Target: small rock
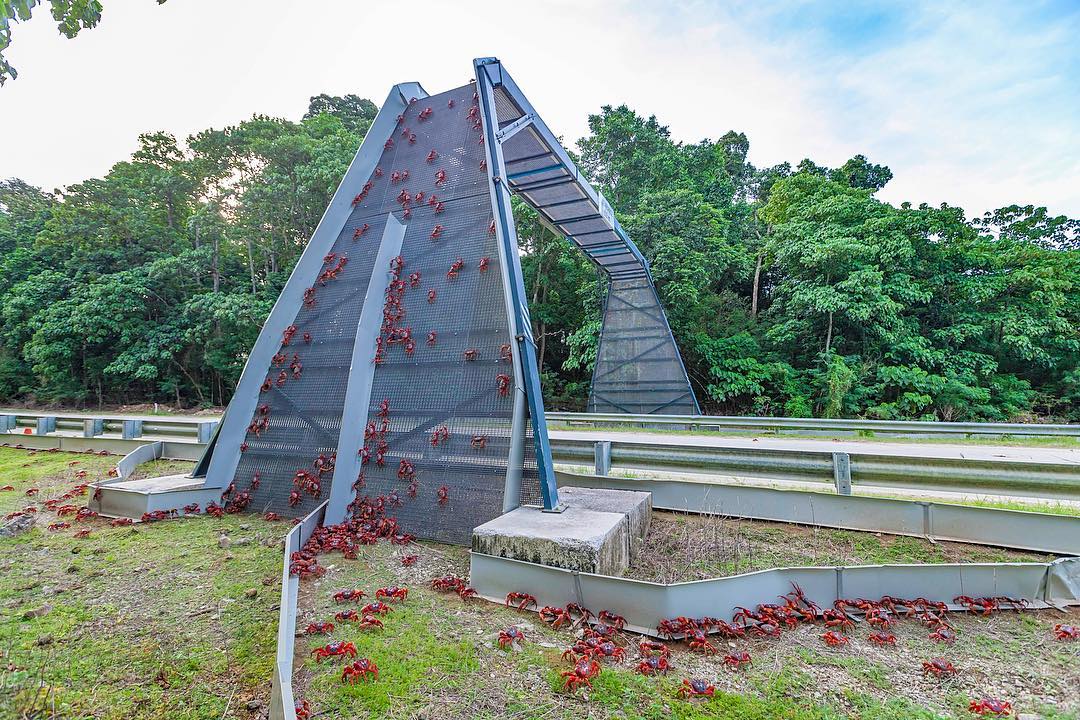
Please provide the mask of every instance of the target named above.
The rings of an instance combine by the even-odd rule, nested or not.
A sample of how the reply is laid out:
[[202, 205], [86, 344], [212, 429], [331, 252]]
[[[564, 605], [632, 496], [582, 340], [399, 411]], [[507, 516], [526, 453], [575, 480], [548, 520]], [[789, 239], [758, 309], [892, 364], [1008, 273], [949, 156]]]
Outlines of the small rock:
[[75, 564], [71, 565], [66, 568], [66, 572], [70, 574], [79, 572], [79, 567]]
[[79, 554], [81, 551], [81, 547], [77, 546], [75, 546], [71, 548], [71, 553], [74, 554]]
[[1029, 713], [1022, 713], [1017, 716], [1017, 720], [1041, 720], [1041, 716]]
[[265, 586], [269, 586], [275, 584], [277, 577], [275, 576], [267, 576], [262, 579], [262, 584]]
[[219, 548], [225, 549], [229, 548], [232, 542], [228, 536], [223, 534], [219, 537], [218, 542]]
[[52, 644], [54, 641], [53, 635], [44, 635], [39, 637], [38, 637], [34, 644], [37, 646], [44, 646]]
[[254, 588], [249, 588], [251, 589], [246, 590], [244, 594], [246, 598], [250, 598], [249, 599], [257, 597], [258, 593], [258, 590]]
[[230, 552], [225, 555], [225, 559], [228, 560], [232, 560], [236, 557]]
[[23, 617], [28, 620], [46, 615], [52, 610], [52, 606], [47, 604], [39, 608], [28, 610], [24, 613]]
[[245, 531], [250, 529], [250, 524], [242, 524], [238, 526], [240, 530]]
[[254, 712], [260, 709], [262, 706], [261, 702], [255, 700], [247, 702], [246, 707], [249, 712]]
[[236, 546], [245, 546], [251, 544], [251, 538], [241, 538], [232, 543]]

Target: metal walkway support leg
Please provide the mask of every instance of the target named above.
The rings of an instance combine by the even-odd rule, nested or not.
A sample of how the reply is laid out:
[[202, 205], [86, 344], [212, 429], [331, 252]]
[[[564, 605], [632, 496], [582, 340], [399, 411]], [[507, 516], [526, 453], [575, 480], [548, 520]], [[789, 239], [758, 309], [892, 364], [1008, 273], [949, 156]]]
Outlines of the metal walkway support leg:
[[517, 239], [511, 207], [510, 189], [505, 181], [506, 171], [501, 144], [496, 135], [498, 125], [493, 87], [500, 79], [490, 77], [491, 67], [500, 68], [498, 62], [492, 59], [479, 59], [474, 62], [484, 135], [488, 156], [488, 172], [491, 179], [490, 193], [495, 215], [495, 227], [500, 246], [504, 278], [513, 312], [510, 318], [516, 343], [515, 362], [519, 365], [534, 433], [535, 453], [544, 510], [556, 511], [560, 508], [543, 403], [535, 345], [527, 305]]

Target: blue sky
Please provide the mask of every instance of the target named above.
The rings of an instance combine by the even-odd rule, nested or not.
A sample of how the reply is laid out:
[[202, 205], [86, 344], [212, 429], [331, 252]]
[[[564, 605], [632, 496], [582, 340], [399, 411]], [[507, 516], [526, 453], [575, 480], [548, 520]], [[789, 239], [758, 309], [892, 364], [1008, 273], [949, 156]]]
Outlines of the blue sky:
[[60, 39], [45, 13], [15, 30], [9, 57], [22, 73], [0, 91], [0, 176], [16, 175], [50, 188], [98, 175], [134, 150], [138, 133], [162, 128], [180, 135], [238, 121], [256, 112], [299, 118], [310, 94], [354, 92], [381, 102], [392, 83], [416, 79], [433, 92], [467, 82], [472, 56], [499, 55], [555, 131], [572, 140], [585, 132], [587, 115], [606, 103], [626, 103], [644, 114], [656, 114], [679, 140], [694, 141], [736, 129], [749, 134], [752, 162], [761, 166], [807, 158], [836, 166], [857, 152], [892, 167], [896, 177], [880, 195], [884, 200], [959, 204], [970, 215], [1011, 203], [1047, 205], [1054, 213], [1080, 214], [1080, 2], [1013, 3], [647, 2], [640, 0], [554, 0], [509, 4], [489, 14], [474, 2], [413, 0], [407, 4], [326, 0], [301, 6], [286, 0], [175, 0], [161, 7], [147, 0], [106, 0], [103, 24], [72, 41]]

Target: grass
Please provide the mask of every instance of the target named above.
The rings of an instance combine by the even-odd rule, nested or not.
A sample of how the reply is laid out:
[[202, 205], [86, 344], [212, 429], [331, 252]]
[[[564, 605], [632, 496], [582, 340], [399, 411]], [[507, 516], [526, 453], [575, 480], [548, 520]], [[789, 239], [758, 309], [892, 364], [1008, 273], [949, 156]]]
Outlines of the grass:
[[676, 582], [705, 579], [777, 567], [893, 564], [935, 564], [957, 562], [1044, 562], [1052, 558], [1047, 555], [978, 545], [949, 542], [931, 542], [921, 538], [704, 515], [655, 511], [641, 554], [627, 573], [629, 577], [660, 582]]
[[[341, 622], [332, 637], [299, 638], [294, 685], [322, 720], [361, 718], [477, 718], [485, 720], [617, 718], [699, 720], [910, 720], [968, 720], [966, 701], [983, 693], [1010, 698], [1019, 710], [1055, 720], [1077, 720], [1078, 699], [1070, 689], [1080, 683], [1080, 645], [1046, 641], [1053, 622], [1080, 624], [1080, 609], [1063, 616], [1040, 613], [956, 619], [961, 641], [947, 651], [965, 673], [949, 685], [922, 678], [919, 661], [941, 652], [918, 623], [903, 622], [896, 649], [870, 647], [860, 628], [849, 647], [835, 652], [820, 645], [820, 628], [801, 627], [778, 641], [752, 640], [738, 644], [754, 657], [754, 667], [737, 673], [724, 670], [717, 660], [675, 648], [675, 670], [666, 677], [646, 678], [633, 672], [633, 663], [607, 664], [590, 692], [562, 693], [563, 649], [574, 640], [568, 630], [552, 631], [533, 615], [429, 591], [429, 578], [448, 573], [467, 575], [468, 555], [462, 548], [423, 543], [404, 549], [383, 544], [364, 548], [357, 561], [325, 556], [326, 577], [301, 584], [299, 623], [333, 619], [335, 590], [356, 586], [371, 595], [378, 586], [408, 585], [410, 597], [385, 618], [385, 629], [367, 633]], [[288, 526], [251, 516], [230, 516], [217, 520], [204, 517], [119, 529], [94, 520], [88, 540], [41, 530], [51, 517], [39, 518], [38, 529], [0, 543], [0, 718], [156, 718], [253, 720], [265, 712], [273, 667], [281, 557], [278, 542]], [[31, 486], [43, 488], [39, 501], [71, 487], [80, 468], [95, 480], [116, 459], [0, 449], [0, 477], [18, 487], [15, 493], [0, 493], [0, 502], [28, 503], [22, 491]], [[818, 531], [819, 551], [835, 545], [837, 558], [856, 551], [872, 558], [934, 558], [937, 551], [921, 545], [845, 531]], [[351, 640], [381, 667], [377, 683], [341, 684], [341, 660], [313, 662], [309, 650], [333, 639]], [[716, 695], [708, 700], [680, 700], [675, 695], [683, 677], [702, 677], [716, 684]], [[524, 629], [528, 641], [518, 650], [500, 650], [496, 633], [512, 623]], [[795, 526], [755, 524], [762, 541], [777, 542]], [[416, 567], [401, 567], [402, 552], [420, 555]], [[217, 547], [222, 532], [235, 540], [227, 551]], [[248, 701], [262, 706], [249, 713]]]
[[[99, 718], [248, 718], [247, 701], [266, 703], [274, 658], [281, 555], [276, 543], [288, 527], [282, 523], [267, 523], [256, 516], [186, 519], [115, 529], [102, 520], [89, 521], [90, 538], [74, 539], [72, 530], [54, 533], [42, 529], [53, 518], [41, 511], [36, 528], [16, 538], [0, 539], [0, 688], [0, 717]], [[16, 487], [19, 508], [26, 504], [25, 489], [41, 487], [38, 501], [76, 484], [75, 471], [86, 468], [89, 480], [101, 475], [116, 459], [56, 453], [36, 453], [0, 448], [0, 478]], [[216, 542], [221, 533], [251, 540], [222, 551]], [[0, 493], [0, 503], [10, 504], [9, 493]]]

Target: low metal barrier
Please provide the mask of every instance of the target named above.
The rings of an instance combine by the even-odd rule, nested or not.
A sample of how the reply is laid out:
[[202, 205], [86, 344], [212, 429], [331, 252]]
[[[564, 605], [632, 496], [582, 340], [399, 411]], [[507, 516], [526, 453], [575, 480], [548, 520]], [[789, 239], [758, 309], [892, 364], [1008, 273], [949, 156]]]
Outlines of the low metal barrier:
[[299, 578], [290, 574], [291, 556], [303, 546], [322, 522], [326, 511], [327, 503], [323, 502], [291, 530], [285, 538], [275, 668], [273, 677], [269, 720], [296, 720], [295, 701], [292, 689], [293, 663], [299, 584]]
[[538, 606], [562, 606], [571, 601], [594, 610], [607, 609], [624, 616], [631, 631], [655, 636], [659, 621], [680, 616], [730, 618], [738, 606], [752, 606], [761, 602], [775, 602], [775, 598], [791, 590], [792, 583], [798, 583], [810, 599], [822, 607], [831, 607], [838, 598], [920, 597], [951, 604], [955, 596], [992, 597], [1004, 596], [1029, 599], [1034, 607], [1060, 606], [1080, 604], [1080, 558], [1065, 558], [1046, 563], [1000, 563], [778, 568], [714, 579], [668, 584], [579, 572], [533, 563], [472, 552], [470, 582], [482, 598], [501, 604], [508, 592], [528, 592], [536, 598]]
[[766, 434], [798, 433], [807, 434], [848, 434], [906, 436], [1036, 436], [1074, 438], [1080, 439], [1080, 425], [1072, 424], [934, 422], [849, 419], [789, 418], [689, 415], [646, 415], [548, 412], [546, 416], [549, 422], [573, 425], [670, 428], [674, 427], [685, 430], [717, 430]]

